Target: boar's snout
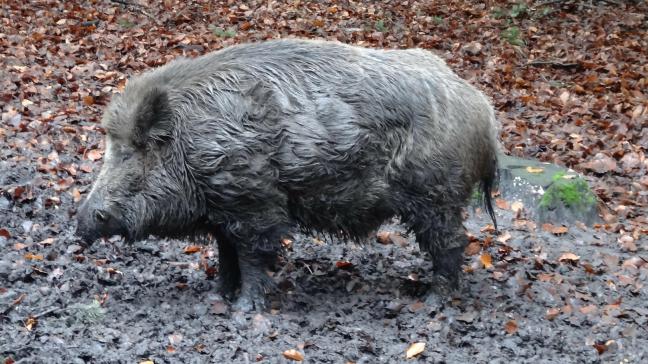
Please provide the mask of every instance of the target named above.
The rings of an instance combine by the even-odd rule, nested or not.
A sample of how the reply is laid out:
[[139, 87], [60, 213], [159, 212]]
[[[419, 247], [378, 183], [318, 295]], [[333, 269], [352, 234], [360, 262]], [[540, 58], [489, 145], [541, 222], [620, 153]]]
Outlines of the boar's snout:
[[87, 199], [80, 207], [77, 213], [77, 226], [76, 235], [82, 238], [85, 242], [89, 244], [101, 237], [109, 237], [115, 235], [121, 235], [127, 238], [127, 230], [117, 213], [104, 206], [93, 199]]

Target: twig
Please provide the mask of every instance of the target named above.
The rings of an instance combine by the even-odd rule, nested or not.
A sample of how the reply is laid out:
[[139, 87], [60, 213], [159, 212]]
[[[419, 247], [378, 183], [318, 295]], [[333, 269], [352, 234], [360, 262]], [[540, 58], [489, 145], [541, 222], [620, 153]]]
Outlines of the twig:
[[47, 315], [54, 312], [63, 311], [67, 309], [63, 308], [55, 307], [56, 308], [52, 308], [38, 314], [34, 315], [31, 316], [34, 318], [39, 318], [43, 316]]
[[567, 68], [580, 67], [580, 63], [564, 63], [557, 60], [536, 60], [534, 61], [529, 62], [524, 66], [540, 66], [547, 65], [559, 68]]

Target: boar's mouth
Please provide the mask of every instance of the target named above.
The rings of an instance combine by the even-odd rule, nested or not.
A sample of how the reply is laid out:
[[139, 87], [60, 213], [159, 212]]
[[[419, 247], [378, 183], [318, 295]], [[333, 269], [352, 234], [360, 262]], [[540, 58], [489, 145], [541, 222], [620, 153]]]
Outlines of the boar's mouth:
[[87, 217], [80, 217], [78, 220], [76, 235], [80, 237], [88, 245], [101, 238], [109, 238], [116, 235], [122, 236], [127, 242], [131, 242], [135, 241], [135, 236], [129, 232], [124, 223], [114, 218], [106, 218], [97, 213], [95, 216]]

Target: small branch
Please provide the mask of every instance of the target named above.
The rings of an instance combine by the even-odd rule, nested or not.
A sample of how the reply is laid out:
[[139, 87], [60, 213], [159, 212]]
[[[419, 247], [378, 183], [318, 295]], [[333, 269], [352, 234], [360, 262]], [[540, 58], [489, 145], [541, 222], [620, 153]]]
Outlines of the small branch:
[[52, 313], [65, 310], [64, 308], [60, 308], [56, 307], [57, 308], [52, 308], [38, 314], [34, 315], [31, 316], [34, 318], [39, 318], [41, 317], [49, 314]]

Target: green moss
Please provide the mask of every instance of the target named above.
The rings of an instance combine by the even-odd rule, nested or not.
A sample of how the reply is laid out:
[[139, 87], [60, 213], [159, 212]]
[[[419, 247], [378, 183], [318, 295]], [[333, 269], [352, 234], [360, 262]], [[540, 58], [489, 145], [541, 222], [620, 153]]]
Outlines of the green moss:
[[564, 179], [564, 173], [559, 173], [553, 176], [553, 182], [548, 188], [540, 201], [540, 207], [550, 209], [562, 205], [569, 208], [587, 208], [596, 204], [596, 197], [591, 191], [586, 181], [579, 177], [571, 179]]

